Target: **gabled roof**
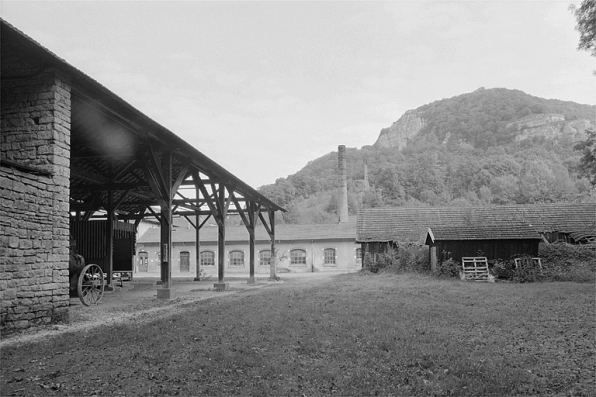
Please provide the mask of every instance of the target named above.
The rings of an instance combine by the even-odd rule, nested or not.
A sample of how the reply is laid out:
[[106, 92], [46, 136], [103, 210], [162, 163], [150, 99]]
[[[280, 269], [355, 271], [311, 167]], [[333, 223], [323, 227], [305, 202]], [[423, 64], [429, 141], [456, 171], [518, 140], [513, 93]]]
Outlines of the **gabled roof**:
[[[275, 233], [276, 241], [281, 242], [287, 241], [336, 240], [351, 240], [355, 242], [356, 234], [356, 223], [339, 223], [337, 224], [316, 224], [304, 225], [280, 224], [275, 226]], [[245, 226], [227, 226], [225, 230], [226, 236], [226, 242], [244, 242], [248, 243], [249, 235]], [[172, 241], [175, 243], [194, 243], [196, 236], [195, 228], [175, 228], [172, 233]], [[218, 228], [211, 226], [205, 226], [200, 229], [200, 234], [199, 238], [201, 243], [217, 243], [218, 239]], [[160, 240], [160, 228], [151, 228], [136, 241], [140, 244], [145, 244], [158, 243]], [[270, 238], [263, 226], [261, 225], [256, 227], [255, 234], [255, 238], [257, 242], [269, 242]]]
[[428, 235], [426, 239], [426, 244], [438, 241], [485, 240], [514, 240], [527, 239], [541, 240], [540, 234], [528, 224], [520, 221], [509, 221], [505, 223], [489, 225], [465, 226], [453, 226], [451, 227], [439, 226], [428, 229]]
[[70, 155], [70, 186], [71, 210], [97, 210], [103, 206], [97, 203], [107, 203], [110, 190], [114, 195], [113, 201], [119, 203], [117, 210], [123, 216], [143, 211], [146, 207], [159, 204], [157, 196], [152, 189], [140, 160], [145, 156], [153, 158], [158, 165], [162, 159], [158, 149], [167, 148], [173, 154], [171, 184], [182, 174], [190, 169], [200, 171], [211, 183], [224, 184], [246, 199], [260, 204], [262, 210], [285, 211], [282, 207], [274, 203], [172, 132], [131, 105], [97, 81], [68, 63], [0, 17], [1, 80], [30, 78], [31, 74], [49, 70], [59, 70], [67, 76], [71, 90]]
[[539, 233], [554, 232], [570, 233], [580, 231], [596, 231], [596, 204], [592, 203], [577, 204], [570, 203], [566, 204], [548, 204], [460, 207], [414, 207], [364, 209], [359, 211], [357, 226], [357, 242], [382, 242], [391, 241], [424, 243], [428, 229], [461, 228], [469, 227], [476, 228], [485, 226], [495, 229], [512, 225], [514, 221], [526, 223]]

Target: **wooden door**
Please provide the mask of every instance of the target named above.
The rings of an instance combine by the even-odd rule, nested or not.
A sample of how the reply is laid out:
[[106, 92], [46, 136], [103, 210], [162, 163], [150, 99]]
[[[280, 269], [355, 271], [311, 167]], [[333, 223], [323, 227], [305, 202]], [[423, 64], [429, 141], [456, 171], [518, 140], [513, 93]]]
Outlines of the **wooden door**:
[[185, 273], [190, 272], [190, 256], [189, 252], [185, 251], [184, 252], [180, 252], [180, 271], [181, 273]]

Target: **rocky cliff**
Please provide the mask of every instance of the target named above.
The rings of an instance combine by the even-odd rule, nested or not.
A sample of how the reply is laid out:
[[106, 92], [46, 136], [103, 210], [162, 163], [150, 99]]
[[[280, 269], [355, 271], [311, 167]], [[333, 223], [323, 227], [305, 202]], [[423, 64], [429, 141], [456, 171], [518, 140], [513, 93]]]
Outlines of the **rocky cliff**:
[[416, 110], [409, 110], [403, 114], [401, 118], [395, 122], [388, 128], [382, 129], [378, 138], [374, 146], [379, 147], [386, 147], [397, 148], [401, 151], [408, 143], [408, 141], [418, 134], [422, 128], [426, 125], [426, 121], [417, 114]]
[[[513, 133], [517, 142], [536, 137], [541, 137], [556, 140], [565, 137], [574, 142], [586, 139], [586, 130], [594, 127], [594, 123], [586, 119], [566, 120], [564, 114], [546, 113], [544, 114], [533, 114], [506, 124], [505, 129]], [[398, 120], [389, 127], [381, 130], [380, 134], [374, 146], [396, 148], [401, 151], [417, 135], [427, 126], [428, 122], [418, 110], [409, 110]], [[444, 135], [444, 145], [451, 137], [451, 132], [447, 131]]]
[[542, 137], [556, 140], [562, 137], [566, 137], [574, 141], [584, 140], [587, 136], [585, 131], [592, 126], [589, 120], [582, 119], [566, 121], [564, 116], [560, 114], [550, 114], [535, 114], [524, 117], [516, 121], [507, 124], [505, 129], [515, 132], [515, 141], [518, 142], [529, 138], [538, 137]]

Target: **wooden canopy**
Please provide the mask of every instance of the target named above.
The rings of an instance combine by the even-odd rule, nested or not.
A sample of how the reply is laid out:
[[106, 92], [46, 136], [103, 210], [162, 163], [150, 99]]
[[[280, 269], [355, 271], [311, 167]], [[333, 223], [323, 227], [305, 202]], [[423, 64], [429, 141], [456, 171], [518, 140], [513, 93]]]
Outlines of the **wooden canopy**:
[[[199, 216], [213, 217], [220, 227], [221, 246], [225, 240], [225, 219], [228, 214], [240, 214], [250, 236], [254, 236], [256, 221], [260, 219], [274, 242], [274, 227], [275, 211], [284, 210], [173, 133], [148, 117], [93, 79], [69, 64], [6, 22], [0, 19], [3, 62], [20, 62], [19, 72], [10, 76], [2, 74], [2, 79], [26, 79], [48, 70], [56, 70], [64, 75], [70, 87], [70, 145], [64, 141], [65, 150], [70, 150], [70, 213], [80, 221], [100, 216], [110, 221], [123, 220], [138, 223], [143, 217], [154, 216], [160, 221], [162, 232], [162, 283], [169, 288], [171, 230], [172, 216], [177, 215], [188, 217], [197, 230], [201, 227]], [[193, 194], [183, 193], [178, 189], [183, 185], [191, 185]], [[223, 263], [220, 263], [220, 282], [223, 282]]]

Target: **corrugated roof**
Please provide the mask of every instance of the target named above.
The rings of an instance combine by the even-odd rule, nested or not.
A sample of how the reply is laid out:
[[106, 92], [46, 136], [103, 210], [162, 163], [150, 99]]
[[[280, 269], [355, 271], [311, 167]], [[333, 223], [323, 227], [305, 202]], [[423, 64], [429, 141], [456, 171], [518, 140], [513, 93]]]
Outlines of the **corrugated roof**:
[[556, 231], [566, 233], [581, 230], [596, 230], [596, 204], [592, 203], [572, 204], [559, 204], [510, 205], [498, 206], [466, 207], [414, 207], [364, 209], [359, 211], [357, 225], [357, 242], [376, 241], [394, 241], [418, 243], [424, 242], [428, 228], [451, 228], [456, 227], [465, 228], [466, 226], [499, 228], [514, 221], [528, 224], [539, 233]]
[[[355, 241], [356, 235], [356, 223], [340, 223], [338, 224], [323, 224], [301, 225], [280, 224], [275, 226], [275, 235], [276, 241], [321, 240], [331, 240], [350, 239]], [[243, 226], [228, 226], [226, 229], [226, 242], [248, 242], [249, 236], [247, 229]], [[175, 228], [172, 233], [172, 240], [174, 243], [195, 242], [195, 228]], [[218, 238], [218, 228], [211, 226], [204, 226], [200, 231], [200, 241], [205, 243], [210, 242], [217, 242]], [[160, 241], [160, 228], [151, 228], [139, 238], [137, 242], [141, 244], [156, 243]], [[270, 238], [263, 226], [259, 225], [255, 231], [255, 237], [257, 241], [264, 241], [269, 242]]]

